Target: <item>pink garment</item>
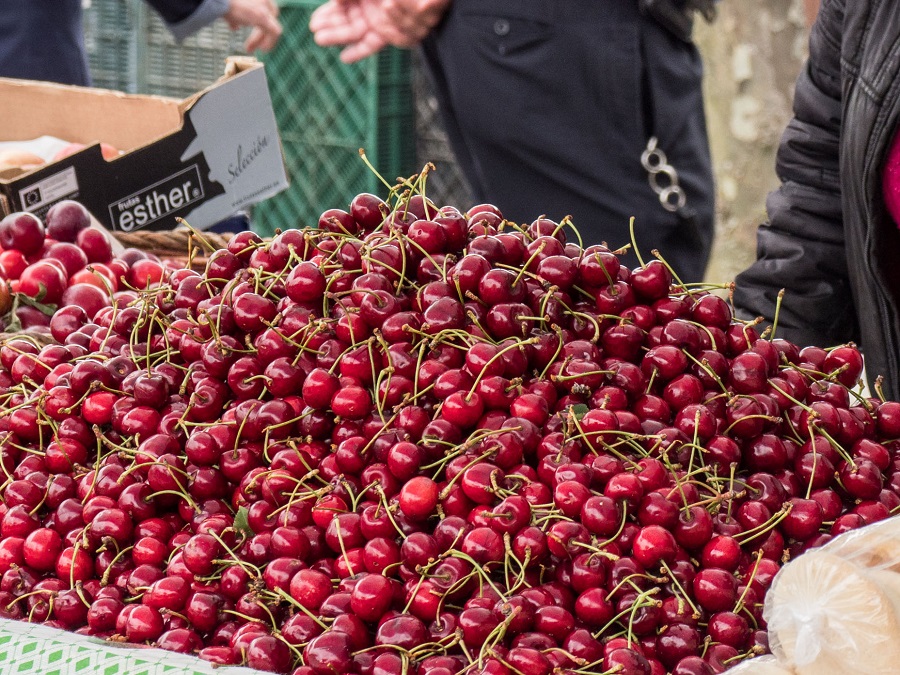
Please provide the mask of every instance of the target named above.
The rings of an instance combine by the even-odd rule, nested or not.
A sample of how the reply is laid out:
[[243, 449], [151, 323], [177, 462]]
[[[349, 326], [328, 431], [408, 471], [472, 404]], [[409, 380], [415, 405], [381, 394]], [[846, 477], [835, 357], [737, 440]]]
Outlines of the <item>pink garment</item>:
[[896, 134], [888, 153], [884, 168], [882, 179], [882, 185], [885, 203], [890, 214], [896, 224], [900, 227], [900, 134]]

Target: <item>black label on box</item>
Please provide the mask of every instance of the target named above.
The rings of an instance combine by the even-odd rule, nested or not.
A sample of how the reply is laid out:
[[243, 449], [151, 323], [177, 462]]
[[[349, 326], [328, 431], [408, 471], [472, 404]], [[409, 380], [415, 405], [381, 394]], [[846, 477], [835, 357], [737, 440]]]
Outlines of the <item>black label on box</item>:
[[204, 199], [204, 190], [198, 164], [194, 164], [164, 179], [109, 205], [109, 215], [115, 229], [127, 232], [145, 227], [180, 211], [187, 207]]

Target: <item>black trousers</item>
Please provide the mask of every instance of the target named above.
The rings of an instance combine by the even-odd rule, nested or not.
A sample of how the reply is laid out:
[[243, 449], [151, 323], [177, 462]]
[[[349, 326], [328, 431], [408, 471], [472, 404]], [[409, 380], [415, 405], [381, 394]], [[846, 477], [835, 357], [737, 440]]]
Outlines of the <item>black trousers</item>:
[[[614, 249], [630, 243], [629, 219], [635, 217], [636, 242], [645, 263], [657, 248], [685, 282], [702, 280], [713, 239], [714, 188], [702, 97], [702, 62], [695, 47], [678, 40], [638, 11], [636, 0], [455, 0], [443, 22], [423, 46], [424, 60], [432, 77], [442, 115], [457, 160], [473, 191], [473, 201], [495, 203], [509, 220], [529, 222], [542, 215], [558, 220], [570, 215], [585, 244], [605, 242]], [[640, 158], [650, 136], [656, 136], [685, 191], [691, 219], [666, 211], [650, 186]], [[627, 261], [635, 265], [638, 259], [630, 254]]]

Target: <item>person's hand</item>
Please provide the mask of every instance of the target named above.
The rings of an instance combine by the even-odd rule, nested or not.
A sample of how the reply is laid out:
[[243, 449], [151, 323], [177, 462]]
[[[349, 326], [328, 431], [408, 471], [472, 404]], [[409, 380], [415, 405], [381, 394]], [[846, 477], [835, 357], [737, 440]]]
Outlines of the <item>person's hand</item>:
[[376, 53], [389, 44], [376, 32], [371, 30], [363, 4], [363, 0], [330, 0], [317, 8], [311, 15], [309, 27], [317, 44], [324, 47], [341, 46], [345, 47], [341, 53], [341, 60], [346, 63], [353, 63]]
[[384, 38], [393, 46], [404, 48], [412, 47], [421, 42], [441, 19], [451, 0], [380, 0], [378, 10], [370, 16], [372, 29], [381, 32]]
[[413, 47], [421, 41], [440, 20], [451, 0], [330, 0], [313, 12], [310, 22], [310, 28], [318, 45], [323, 46], [345, 46], [340, 57], [345, 62], [354, 62], [371, 55], [388, 45], [403, 48]]
[[224, 17], [232, 30], [244, 27], [253, 27], [245, 43], [245, 49], [249, 54], [259, 49], [266, 51], [273, 49], [282, 33], [282, 27], [278, 19], [279, 10], [274, 0], [229, 0], [229, 5]]

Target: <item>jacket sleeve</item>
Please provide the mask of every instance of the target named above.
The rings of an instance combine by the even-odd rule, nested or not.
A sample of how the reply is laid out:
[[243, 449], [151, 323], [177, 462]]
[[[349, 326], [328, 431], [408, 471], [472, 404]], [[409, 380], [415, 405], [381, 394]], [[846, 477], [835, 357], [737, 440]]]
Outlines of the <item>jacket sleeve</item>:
[[224, 15], [228, 8], [229, 0], [145, 0], [162, 18], [166, 22], [167, 26], [177, 40], [182, 40]]
[[768, 223], [759, 228], [757, 236], [757, 261], [737, 277], [734, 300], [738, 316], [747, 319], [761, 316], [769, 322], [773, 322], [778, 292], [785, 289], [777, 324], [777, 336], [786, 338], [800, 345], [832, 345], [855, 339], [856, 322], [850, 290], [844, 245], [839, 168], [839, 144], [842, 119], [841, 82], [841, 41], [845, 0], [824, 0], [810, 37], [810, 56], [795, 86], [794, 116], [783, 134], [777, 155], [776, 170], [782, 185], [767, 200]]

